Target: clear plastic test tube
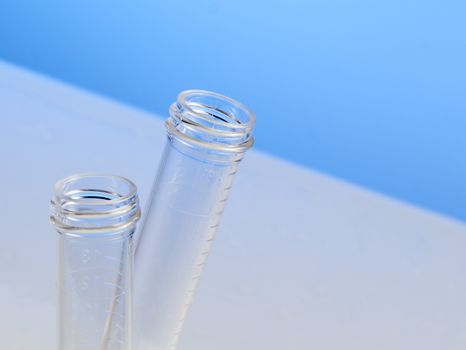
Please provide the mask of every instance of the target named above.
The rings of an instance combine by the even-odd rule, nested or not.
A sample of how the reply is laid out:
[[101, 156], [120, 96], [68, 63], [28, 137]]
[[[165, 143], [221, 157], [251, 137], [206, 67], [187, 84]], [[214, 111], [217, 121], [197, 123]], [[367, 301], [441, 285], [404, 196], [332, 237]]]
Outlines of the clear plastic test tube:
[[68, 177], [57, 182], [51, 202], [51, 221], [58, 232], [59, 272], [59, 350], [129, 350], [131, 346], [131, 331], [132, 323], [131, 296], [133, 253], [133, 235], [140, 212], [136, 187], [132, 182], [124, 178], [115, 176], [85, 174]]
[[168, 138], [157, 177], [154, 184], [149, 205], [136, 250], [135, 293], [135, 324], [136, 350], [174, 350], [213, 239], [216, 232], [239, 164], [245, 153], [253, 144], [252, 132], [255, 121], [254, 114], [241, 103], [220, 94], [198, 90], [181, 92], [176, 102], [170, 107], [170, 117], [166, 122]]

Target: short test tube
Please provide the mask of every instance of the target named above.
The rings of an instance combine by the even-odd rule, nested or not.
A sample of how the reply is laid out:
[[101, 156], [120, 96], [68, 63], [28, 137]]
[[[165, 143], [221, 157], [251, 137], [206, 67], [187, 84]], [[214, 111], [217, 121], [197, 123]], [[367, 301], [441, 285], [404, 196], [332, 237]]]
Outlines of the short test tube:
[[54, 193], [51, 203], [51, 221], [58, 233], [59, 341], [59, 350], [131, 350], [132, 307], [131, 303], [133, 254], [133, 235], [140, 212], [135, 185], [127, 179], [115, 176], [85, 174], [72, 176], [59, 181], [55, 186]]

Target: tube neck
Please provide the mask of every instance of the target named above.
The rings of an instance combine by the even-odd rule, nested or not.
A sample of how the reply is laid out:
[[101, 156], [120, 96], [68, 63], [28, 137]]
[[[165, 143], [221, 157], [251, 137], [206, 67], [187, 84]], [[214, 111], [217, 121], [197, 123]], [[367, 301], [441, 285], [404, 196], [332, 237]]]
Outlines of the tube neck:
[[50, 220], [60, 233], [64, 233], [80, 235], [87, 234], [99, 234], [110, 235], [134, 229], [136, 223], [140, 217], [139, 203], [136, 186], [129, 180], [125, 178], [111, 175], [81, 174], [64, 178], [55, 184], [53, 197], [51, 201], [51, 213]]
[[200, 148], [225, 153], [243, 153], [253, 145], [254, 140], [252, 134], [255, 122], [255, 117], [253, 112], [248, 108], [242, 104], [228, 97], [212, 92], [200, 90], [188, 90], [179, 94], [177, 101], [171, 105], [169, 110], [170, 114], [170, 118], [166, 121], [166, 125], [169, 136], [177, 139], [190, 147]]

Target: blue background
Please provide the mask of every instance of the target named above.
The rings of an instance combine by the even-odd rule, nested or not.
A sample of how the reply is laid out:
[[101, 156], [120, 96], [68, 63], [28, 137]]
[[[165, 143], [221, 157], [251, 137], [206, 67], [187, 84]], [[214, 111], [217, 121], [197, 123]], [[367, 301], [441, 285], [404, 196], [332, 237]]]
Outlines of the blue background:
[[36, 1], [14, 0], [0, 4], [0, 58], [163, 115], [179, 91], [189, 88], [209, 89], [229, 95], [252, 107], [258, 116], [256, 148], [381, 192], [466, 221], [466, 138], [466, 1], [381, 0], [377, 1], [347, 0], [230, 1], [208, 0], [186, 1], [155, 1], [83, 0], [71, 2], [46, 0]]

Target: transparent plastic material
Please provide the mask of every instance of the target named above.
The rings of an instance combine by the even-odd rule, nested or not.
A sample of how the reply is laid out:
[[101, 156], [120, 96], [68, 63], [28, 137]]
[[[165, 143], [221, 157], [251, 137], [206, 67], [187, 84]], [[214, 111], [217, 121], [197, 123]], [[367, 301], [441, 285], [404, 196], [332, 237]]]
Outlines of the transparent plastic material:
[[168, 138], [157, 177], [152, 190], [152, 196], [136, 250], [135, 293], [135, 320], [136, 350], [171, 350], [175, 348], [196, 287], [220, 221], [238, 166], [245, 152], [253, 145], [252, 131], [255, 120], [253, 113], [245, 106], [225, 96], [205, 91], [187, 91], [180, 94], [177, 101], [170, 108], [170, 117], [166, 123]]
[[51, 221], [58, 231], [59, 265], [59, 350], [131, 350], [132, 307], [131, 303], [133, 252], [133, 235], [136, 223], [140, 216], [138, 198], [135, 185], [125, 178], [102, 175], [75, 175], [59, 181], [55, 187], [55, 192], [51, 202]]

